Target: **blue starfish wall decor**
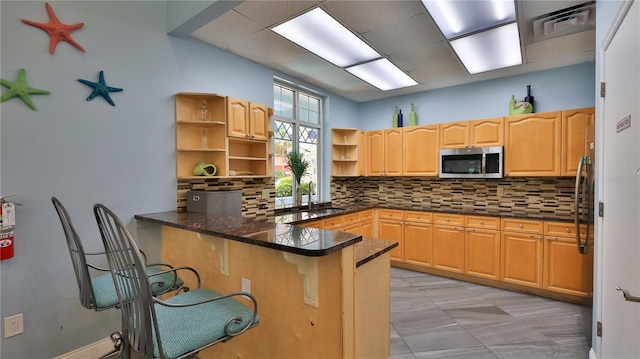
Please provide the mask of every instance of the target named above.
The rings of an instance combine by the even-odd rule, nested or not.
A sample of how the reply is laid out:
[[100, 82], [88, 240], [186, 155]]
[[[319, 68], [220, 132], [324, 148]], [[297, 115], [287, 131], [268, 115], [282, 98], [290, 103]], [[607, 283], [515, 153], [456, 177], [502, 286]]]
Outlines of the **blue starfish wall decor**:
[[124, 90], [121, 88], [110, 87], [106, 85], [104, 78], [103, 70], [99, 72], [99, 82], [97, 83], [82, 79], [78, 79], [78, 81], [84, 84], [93, 88], [94, 90], [86, 100], [89, 101], [99, 95], [101, 96], [109, 103], [113, 106], [115, 106], [115, 104], [108, 94], [111, 92], [120, 92]]
[[4, 79], [0, 79], [0, 84], [10, 89], [0, 97], [0, 102], [2, 102], [13, 97], [18, 97], [24, 101], [32, 110], [37, 111], [37, 107], [29, 97], [30, 94], [50, 94], [50, 91], [28, 87], [26, 81], [26, 73], [25, 69], [20, 69], [16, 82], [12, 82]]

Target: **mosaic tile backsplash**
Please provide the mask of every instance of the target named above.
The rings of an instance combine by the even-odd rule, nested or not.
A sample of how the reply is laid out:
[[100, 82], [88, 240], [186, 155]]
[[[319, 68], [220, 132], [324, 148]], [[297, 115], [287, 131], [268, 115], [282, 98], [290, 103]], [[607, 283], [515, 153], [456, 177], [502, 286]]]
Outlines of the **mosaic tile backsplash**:
[[359, 204], [426, 211], [448, 211], [462, 213], [472, 213], [480, 215], [502, 215], [563, 220], [573, 220], [573, 215], [575, 178], [568, 177], [548, 178], [514, 178], [471, 180], [458, 180], [421, 177], [332, 177], [330, 189], [332, 205], [337, 207]]
[[[178, 212], [182, 212], [186, 211], [186, 195], [189, 190], [242, 190], [242, 215], [244, 218], [261, 219], [267, 219], [268, 216], [272, 216], [275, 208], [275, 184], [273, 178], [214, 178], [190, 179], [178, 180], [177, 187], [177, 208]], [[269, 191], [269, 199], [263, 199], [262, 193], [263, 189]]]

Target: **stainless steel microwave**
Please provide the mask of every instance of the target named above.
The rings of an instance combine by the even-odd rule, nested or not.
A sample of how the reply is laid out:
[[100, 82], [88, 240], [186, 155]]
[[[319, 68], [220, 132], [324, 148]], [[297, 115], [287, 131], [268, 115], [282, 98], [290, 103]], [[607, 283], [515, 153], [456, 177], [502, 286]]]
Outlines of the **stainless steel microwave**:
[[492, 147], [464, 148], [454, 149], [440, 149], [439, 178], [503, 178], [503, 146], [494, 146]]

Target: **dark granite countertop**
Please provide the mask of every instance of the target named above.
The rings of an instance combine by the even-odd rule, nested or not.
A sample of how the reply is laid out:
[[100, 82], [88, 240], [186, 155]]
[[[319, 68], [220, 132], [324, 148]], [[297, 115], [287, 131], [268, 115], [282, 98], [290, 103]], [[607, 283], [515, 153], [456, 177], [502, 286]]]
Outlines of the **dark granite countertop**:
[[484, 216], [507, 218], [514, 218], [528, 220], [537, 220], [572, 223], [574, 219], [560, 218], [551, 214], [543, 213], [536, 215], [520, 215], [509, 212], [485, 213], [462, 211], [444, 211], [436, 209], [412, 208], [393, 206], [370, 205], [359, 204], [355, 205], [350, 205], [337, 208], [332, 208], [328, 210], [318, 209], [311, 211], [305, 211], [294, 213], [288, 213], [275, 215], [274, 221], [280, 223], [289, 223], [294, 224], [319, 219], [342, 215], [372, 209], [389, 209], [426, 212]]
[[398, 246], [398, 242], [382, 239], [372, 238], [366, 237], [361, 241], [355, 244], [356, 256], [356, 268], [366, 263]]
[[219, 216], [202, 213], [168, 211], [155, 213], [134, 215], [137, 220], [145, 221], [220, 237], [306, 256], [324, 256], [361, 241], [363, 236], [343, 232], [319, 229], [280, 223], [273, 221], [262, 221], [243, 218]]

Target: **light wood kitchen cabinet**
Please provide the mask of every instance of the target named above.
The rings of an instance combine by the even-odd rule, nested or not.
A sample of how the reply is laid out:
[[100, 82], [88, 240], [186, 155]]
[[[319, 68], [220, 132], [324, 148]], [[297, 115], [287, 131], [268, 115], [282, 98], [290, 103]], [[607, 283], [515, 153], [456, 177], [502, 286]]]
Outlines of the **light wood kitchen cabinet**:
[[440, 124], [440, 148], [457, 148], [474, 147], [497, 146], [502, 146], [504, 142], [504, 118], [490, 118], [478, 120], [444, 123]]
[[411, 264], [426, 267], [432, 267], [433, 263], [433, 234], [432, 213], [409, 211], [405, 211], [404, 226], [405, 262]]
[[499, 217], [469, 216], [465, 216], [465, 274], [495, 280], [500, 280], [501, 249], [500, 244], [500, 221]]
[[404, 211], [400, 210], [384, 209], [378, 209], [377, 238], [398, 241], [398, 246], [391, 250], [390, 255], [392, 260], [399, 261], [404, 261], [404, 244], [403, 227]]
[[267, 141], [269, 128], [269, 109], [267, 106], [255, 103], [251, 103], [245, 100], [227, 97], [227, 133], [228, 137], [259, 141]]
[[[585, 297], [591, 296], [592, 291], [593, 257], [593, 251], [591, 246], [586, 254], [580, 254], [577, 249], [575, 228], [572, 223], [552, 222], [544, 222], [545, 233], [544, 250], [544, 268], [543, 289], [561, 293]], [[581, 227], [581, 234], [583, 237], [586, 233], [586, 227]]]
[[406, 127], [402, 128], [403, 144], [403, 159], [402, 174], [406, 176], [437, 176], [439, 172], [439, 124], [429, 125]]
[[464, 219], [464, 215], [434, 213], [434, 217], [433, 252], [433, 268], [459, 273], [464, 273], [465, 257], [465, 239], [463, 223]]
[[595, 108], [586, 108], [567, 110], [562, 111], [562, 163], [561, 176], [574, 176], [577, 174], [578, 160], [588, 152], [585, 137], [587, 128], [595, 123]]
[[[240, 176], [250, 176], [265, 177], [271, 175], [272, 147], [266, 140], [261, 141], [249, 140], [245, 137], [238, 139], [228, 137], [228, 119], [234, 116], [236, 112], [245, 112], [247, 101], [233, 99], [215, 94], [195, 93], [179, 93], [175, 95], [176, 107], [176, 174], [178, 179], [206, 178], [206, 176], [197, 176], [193, 174], [193, 169], [201, 162], [213, 164], [217, 169], [215, 177]], [[267, 119], [263, 119], [264, 126], [260, 131], [270, 138], [270, 127]], [[261, 106], [264, 114], [268, 117], [270, 110], [265, 106]], [[229, 101], [239, 106], [229, 108]]]
[[373, 232], [373, 226], [374, 210], [367, 210], [359, 212], [361, 213], [360, 219], [361, 217], [360, 228], [360, 234], [364, 237], [373, 237], [374, 233]]
[[392, 129], [371, 131], [367, 131], [367, 174], [370, 176], [398, 176], [402, 174], [402, 128], [396, 128]]
[[502, 263], [501, 280], [507, 282], [531, 287], [542, 288], [543, 260], [543, 222], [538, 221], [502, 218], [501, 246], [501, 259]]
[[362, 154], [364, 150], [364, 146], [362, 138], [364, 135], [364, 131], [353, 129], [338, 128], [340, 129], [332, 129], [332, 176], [356, 176], [364, 174], [364, 157]]
[[366, 148], [367, 141], [366, 132], [362, 130], [358, 130], [358, 176], [366, 176], [366, 158], [367, 152]]
[[322, 228], [328, 230], [340, 230], [343, 226], [344, 222], [343, 221], [343, 216], [337, 216], [328, 218], [322, 220]]
[[561, 172], [561, 111], [549, 112], [505, 117], [505, 138], [504, 161], [506, 176], [560, 176]]

